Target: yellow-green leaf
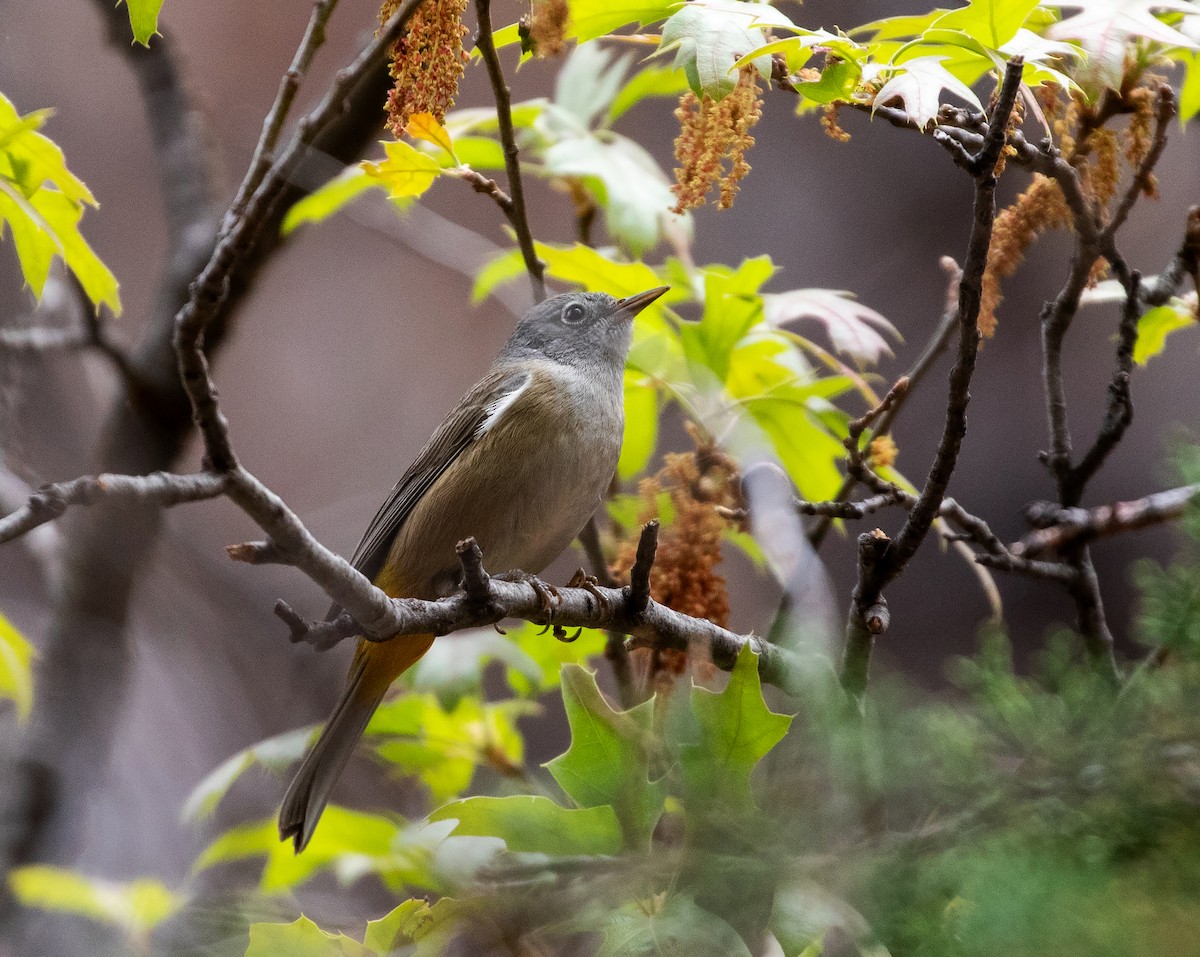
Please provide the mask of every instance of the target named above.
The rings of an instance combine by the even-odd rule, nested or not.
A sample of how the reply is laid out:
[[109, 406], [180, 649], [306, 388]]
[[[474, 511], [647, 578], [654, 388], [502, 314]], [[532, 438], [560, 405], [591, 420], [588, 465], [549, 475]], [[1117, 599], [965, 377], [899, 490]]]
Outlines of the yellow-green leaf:
[[308, 918], [303, 915], [291, 923], [252, 923], [249, 929], [249, 943], [244, 957], [361, 957], [367, 951], [362, 945], [341, 933], [335, 934], [324, 931]]
[[456, 821], [454, 835], [496, 837], [504, 840], [509, 851], [565, 856], [578, 855], [617, 855], [623, 848], [621, 827], [614, 809], [608, 805], [574, 809], [565, 808], [543, 796], [514, 795], [505, 797], [472, 797], [447, 804], [430, 815], [429, 821]]
[[452, 157], [454, 157], [454, 149], [451, 137], [445, 127], [441, 125], [431, 113], [418, 113], [412, 115], [406, 128], [407, 134], [415, 139], [423, 140], [441, 148]]
[[440, 165], [434, 158], [402, 141], [384, 142], [386, 157], [381, 163], [363, 161], [361, 165], [368, 176], [378, 179], [388, 190], [391, 198], [418, 197], [427, 190], [442, 171]]
[[125, 0], [128, 11], [131, 28], [136, 42], [144, 46], [148, 46], [151, 37], [159, 35], [158, 26], [158, 19], [164, 0]]
[[1136, 364], [1143, 365], [1163, 351], [1168, 334], [1195, 323], [1195, 316], [1193, 311], [1183, 300], [1176, 297], [1166, 304], [1152, 308], [1140, 317], [1138, 324], [1138, 334], [1133, 357]]
[[4, 616], [0, 613], [0, 697], [14, 701], [19, 721], [26, 721], [33, 703], [33, 686], [31, 662], [34, 655], [33, 647], [11, 624]]
[[9, 884], [17, 900], [26, 907], [81, 915], [100, 922], [116, 926], [132, 936], [143, 936], [181, 907], [185, 900], [154, 879], [142, 879], [126, 882], [118, 882], [89, 877], [71, 869], [47, 865], [32, 865], [13, 870], [9, 876]]

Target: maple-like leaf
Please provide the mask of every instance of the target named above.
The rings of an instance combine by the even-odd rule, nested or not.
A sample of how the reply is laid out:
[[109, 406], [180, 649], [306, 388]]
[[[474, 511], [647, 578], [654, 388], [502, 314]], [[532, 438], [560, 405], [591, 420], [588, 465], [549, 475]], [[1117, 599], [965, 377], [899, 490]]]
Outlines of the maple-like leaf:
[[1192, 15], [1190, 19], [1200, 16], [1200, 8], [1186, 0], [1087, 0], [1063, 5], [1061, 9], [1078, 11], [1047, 29], [1047, 35], [1054, 39], [1073, 39], [1079, 41], [1088, 54], [1088, 70], [1100, 83], [1113, 88], [1119, 88], [1124, 70], [1126, 47], [1131, 38], [1141, 38], [1173, 47], [1192, 49], [1200, 48], [1189, 36], [1158, 19], [1155, 13], [1172, 11]]
[[763, 295], [764, 317], [769, 324], [777, 326], [802, 319], [815, 319], [824, 326], [836, 351], [863, 363], [875, 364], [882, 356], [894, 354], [881, 332], [900, 339], [900, 334], [885, 317], [854, 299], [848, 292], [823, 289], [799, 289], [783, 293]]
[[936, 119], [943, 89], [964, 100], [982, 112], [983, 108], [978, 98], [967, 85], [952, 75], [942, 64], [945, 56], [922, 56], [901, 64], [876, 95], [874, 102], [878, 105], [884, 105], [894, 98], [900, 100], [907, 115], [923, 129]]

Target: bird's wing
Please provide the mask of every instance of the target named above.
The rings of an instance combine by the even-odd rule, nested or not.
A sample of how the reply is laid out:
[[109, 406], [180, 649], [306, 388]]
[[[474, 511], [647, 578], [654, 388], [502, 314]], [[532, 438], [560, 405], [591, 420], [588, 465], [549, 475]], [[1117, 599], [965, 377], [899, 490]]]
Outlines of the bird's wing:
[[[370, 523], [351, 560], [356, 569], [373, 581], [383, 567], [396, 534], [422, 497], [459, 456], [490, 429], [533, 380], [530, 371], [490, 370], [461, 401], [439, 427], [416, 459], [392, 489], [391, 493]], [[328, 618], [334, 618], [341, 610], [336, 604], [330, 610]]]

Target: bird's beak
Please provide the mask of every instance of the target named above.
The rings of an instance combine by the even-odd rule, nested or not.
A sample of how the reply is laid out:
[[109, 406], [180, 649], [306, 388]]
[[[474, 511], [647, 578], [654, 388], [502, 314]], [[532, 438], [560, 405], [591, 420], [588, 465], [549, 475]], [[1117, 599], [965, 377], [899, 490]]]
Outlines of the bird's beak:
[[660, 286], [632, 296], [619, 300], [613, 317], [625, 321], [632, 321], [639, 313], [669, 290], [670, 286]]

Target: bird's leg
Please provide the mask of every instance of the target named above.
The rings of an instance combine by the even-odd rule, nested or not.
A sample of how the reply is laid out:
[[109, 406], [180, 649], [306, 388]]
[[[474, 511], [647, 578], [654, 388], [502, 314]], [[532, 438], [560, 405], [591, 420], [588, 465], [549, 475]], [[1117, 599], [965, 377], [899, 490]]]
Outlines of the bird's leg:
[[582, 588], [587, 591], [595, 598], [603, 616], [607, 619], [611, 617], [612, 603], [609, 598], [599, 590], [599, 582], [596, 577], [585, 572], [584, 568], [579, 568], [568, 583], [566, 587], [577, 588]]

